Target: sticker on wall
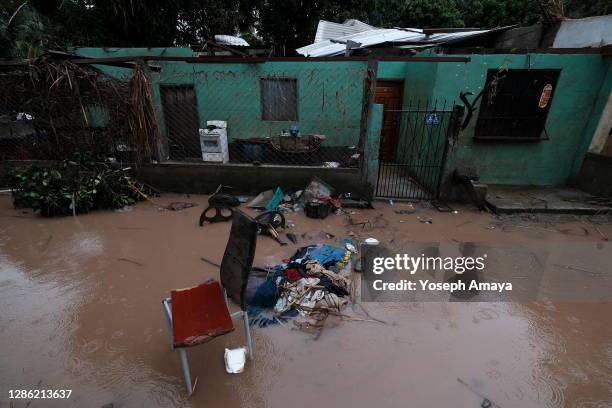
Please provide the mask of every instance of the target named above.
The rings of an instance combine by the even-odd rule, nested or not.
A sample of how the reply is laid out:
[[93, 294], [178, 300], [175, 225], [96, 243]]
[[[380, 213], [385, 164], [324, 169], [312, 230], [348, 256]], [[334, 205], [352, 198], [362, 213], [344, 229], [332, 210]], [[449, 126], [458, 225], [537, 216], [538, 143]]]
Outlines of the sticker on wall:
[[544, 108], [548, 105], [552, 92], [553, 88], [552, 84], [548, 83], [550, 84], [546, 84], [542, 91], [542, 93], [539, 102], [539, 108]]
[[426, 118], [426, 125], [429, 126], [435, 126], [439, 125], [440, 121], [439, 117], [435, 111], [430, 113], [429, 113]]

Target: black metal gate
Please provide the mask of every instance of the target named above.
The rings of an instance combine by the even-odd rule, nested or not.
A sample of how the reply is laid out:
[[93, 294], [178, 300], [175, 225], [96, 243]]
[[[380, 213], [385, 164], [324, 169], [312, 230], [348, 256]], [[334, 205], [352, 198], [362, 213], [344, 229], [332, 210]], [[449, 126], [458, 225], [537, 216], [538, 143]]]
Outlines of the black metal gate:
[[382, 198], [435, 199], [439, 197], [441, 180], [449, 145], [456, 136], [459, 129], [459, 121], [463, 111], [462, 107], [444, 102], [441, 106], [436, 103], [418, 104], [407, 109], [399, 110], [384, 110], [384, 120], [387, 124], [392, 123], [396, 128], [398, 133], [395, 154], [392, 160], [380, 161], [379, 166], [376, 190], [376, 196]]

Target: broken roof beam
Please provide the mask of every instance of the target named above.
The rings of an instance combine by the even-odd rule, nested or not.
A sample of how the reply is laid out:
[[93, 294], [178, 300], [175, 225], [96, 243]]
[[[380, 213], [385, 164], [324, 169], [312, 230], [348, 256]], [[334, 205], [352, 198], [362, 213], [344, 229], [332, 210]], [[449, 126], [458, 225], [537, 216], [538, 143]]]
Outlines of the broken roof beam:
[[[87, 57], [56, 50], [48, 50], [47, 53], [52, 56], [68, 60], [77, 65], [88, 65], [92, 64], [101, 65], [106, 65], [130, 69], [135, 69], [136, 61], [143, 59], [140, 57], [113, 57], [105, 58]], [[149, 70], [156, 72], [160, 72], [160, 66], [149, 65]]]
[[[112, 66], [121, 68], [134, 69], [136, 65], [136, 61], [141, 58], [127, 57], [127, 59], [122, 59], [125, 57], [99, 58], [86, 58], [80, 57], [75, 59], [71, 59], [71, 62], [77, 65], [101, 65]], [[150, 70], [154, 72], [160, 72], [160, 66], [147, 64]], [[119, 58], [122, 60], [115, 60]]]
[[[117, 62], [122, 62], [139, 60], [150, 61], [173, 61], [191, 63], [244, 63], [249, 64], [271, 62], [316, 62], [314, 61], [344, 62], [352, 60], [357, 61], [368, 61], [369, 57], [362, 56], [350, 57], [335, 56], [331, 57], [255, 57], [248, 58], [236, 57], [205, 56], [199, 57], [177, 56], [140, 56], [138, 57], [116, 57], [89, 59], [73, 60], [72, 62], [83, 64], [109, 64]], [[436, 62], [470, 62], [470, 57], [455, 57], [434, 56], [430, 57], [376, 57], [380, 60], [387, 60], [390, 58], [403, 61]]]
[[449, 48], [445, 49], [445, 53], [448, 55], [491, 54], [516, 54], [520, 55], [533, 54], [602, 54], [603, 56], [612, 55], [612, 49], [606, 50], [606, 47], [596, 48], [584, 47], [586, 48], [538, 48], [534, 49], [522, 48], [496, 48], [474, 47], [464, 48]]

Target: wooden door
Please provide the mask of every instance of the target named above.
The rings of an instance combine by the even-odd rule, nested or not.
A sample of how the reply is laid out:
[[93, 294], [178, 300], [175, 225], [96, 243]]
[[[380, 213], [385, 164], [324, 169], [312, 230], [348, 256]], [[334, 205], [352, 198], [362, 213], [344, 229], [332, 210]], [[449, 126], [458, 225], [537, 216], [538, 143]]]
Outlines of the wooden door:
[[199, 136], [199, 119], [195, 91], [193, 85], [160, 85], [161, 96], [166, 132], [168, 139], [170, 158], [177, 160], [188, 158], [201, 158], [201, 152]]
[[391, 110], [398, 110], [402, 109], [402, 99], [403, 81], [378, 80], [376, 85], [375, 100], [375, 104], [382, 104], [384, 109], [379, 152], [379, 161], [386, 162], [394, 161], [397, 148], [399, 123], [401, 118], [401, 114], [389, 112]]

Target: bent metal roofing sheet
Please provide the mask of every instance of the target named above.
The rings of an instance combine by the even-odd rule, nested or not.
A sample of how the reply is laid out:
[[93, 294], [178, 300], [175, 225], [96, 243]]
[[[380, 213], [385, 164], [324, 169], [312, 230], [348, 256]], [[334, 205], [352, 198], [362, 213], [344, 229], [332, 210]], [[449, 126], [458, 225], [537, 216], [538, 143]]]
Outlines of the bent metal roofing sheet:
[[[398, 42], [405, 42], [416, 43], [411, 46], [417, 48], [428, 45], [455, 41], [477, 36], [496, 31], [505, 30], [514, 26], [501, 27], [489, 30], [477, 30], [446, 32], [440, 32], [428, 35], [424, 33], [422, 29], [414, 28], [393, 28], [385, 29], [368, 26], [364, 23], [356, 24], [357, 20], [349, 20], [343, 24], [333, 23], [321, 20], [317, 29], [317, 36], [314, 43], [295, 50], [300, 54], [309, 57], [321, 57], [336, 56], [344, 54], [347, 48], [352, 49], [366, 48], [378, 44]], [[344, 30], [339, 26], [347, 26]], [[366, 26], [372, 28], [366, 30]], [[336, 33], [339, 36], [333, 37]]]

